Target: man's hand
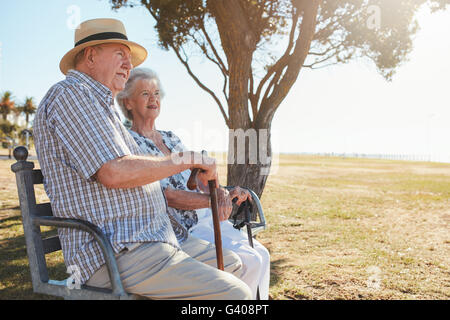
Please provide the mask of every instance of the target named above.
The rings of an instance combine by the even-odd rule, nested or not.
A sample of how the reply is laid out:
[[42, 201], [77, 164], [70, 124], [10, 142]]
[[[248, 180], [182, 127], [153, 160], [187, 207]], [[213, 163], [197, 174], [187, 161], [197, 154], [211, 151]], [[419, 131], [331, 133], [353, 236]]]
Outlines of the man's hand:
[[215, 159], [207, 156], [202, 155], [197, 153], [193, 153], [194, 159], [201, 159], [200, 163], [196, 163], [196, 160], [194, 163], [193, 168], [199, 168], [201, 169], [199, 173], [198, 174], [197, 178], [202, 184], [206, 186], [208, 185], [208, 181], [213, 180], [216, 182], [216, 188], [220, 187], [219, 186], [217, 170], [216, 162]]

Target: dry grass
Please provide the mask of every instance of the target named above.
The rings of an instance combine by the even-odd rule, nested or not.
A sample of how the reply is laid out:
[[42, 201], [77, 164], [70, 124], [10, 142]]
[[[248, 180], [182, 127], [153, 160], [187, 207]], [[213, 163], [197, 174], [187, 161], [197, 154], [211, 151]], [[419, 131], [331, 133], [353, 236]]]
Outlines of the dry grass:
[[450, 165], [393, 161], [295, 156], [284, 156], [275, 176], [270, 176], [262, 199], [270, 229], [259, 236], [259, 240], [270, 249], [272, 261], [271, 284], [271, 296], [275, 299], [450, 299], [450, 235], [449, 231], [450, 213]]
[[[0, 160], [0, 300], [5, 299], [54, 299], [54, 297], [33, 293], [31, 283], [31, 277], [29, 269], [22, 224], [18, 202], [18, 198], [14, 173], [10, 169], [11, 165], [16, 161], [10, 160]], [[61, 251], [46, 256], [47, 264], [51, 278], [61, 280], [67, 277]], [[36, 187], [36, 201], [39, 203], [49, 201], [42, 185]], [[41, 227], [44, 237], [55, 235], [56, 231], [48, 227]], [[36, 168], [39, 168], [37, 161], [35, 161]]]
[[[269, 177], [262, 201], [269, 229], [256, 237], [271, 251], [271, 285], [270, 294], [272, 299], [450, 299], [450, 235], [449, 231], [450, 213], [450, 164], [445, 164], [359, 159], [349, 159], [299, 156], [281, 156], [277, 173]], [[40, 299], [45, 297], [32, 292], [14, 177], [9, 168], [13, 161], [1, 160], [0, 165], [0, 299]], [[54, 254], [47, 259], [55, 278], [63, 278], [65, 269], [60, 254]], [[41, 188], [38, 192], [38, 201], [46, 201], [45, 194]], [[225, 177], [225, 167], [221, 166], [221, 177]]]

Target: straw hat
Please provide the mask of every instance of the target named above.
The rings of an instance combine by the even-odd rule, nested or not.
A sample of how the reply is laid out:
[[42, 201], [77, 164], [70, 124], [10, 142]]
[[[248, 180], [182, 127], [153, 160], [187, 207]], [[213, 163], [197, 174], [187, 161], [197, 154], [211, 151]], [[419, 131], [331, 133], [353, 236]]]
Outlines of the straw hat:
[[128, 40], [124, 26], [121, 21], [114, 19], [93, 19], [82, 22], [75, 31], [74, 48], [65, 54], [60, 63], [60, 69], [64, 75], [71, 69], [75, 68], [74, 61], [75, 57], [80, 51], [89, 46], [97, 45], [103, 43], [120, 43], [128, 46], [131, 52], [131, 62], [134, 68], [135, 67], [141, 64], [147, 58], [147, 52], [145, 48], [134, 42]]

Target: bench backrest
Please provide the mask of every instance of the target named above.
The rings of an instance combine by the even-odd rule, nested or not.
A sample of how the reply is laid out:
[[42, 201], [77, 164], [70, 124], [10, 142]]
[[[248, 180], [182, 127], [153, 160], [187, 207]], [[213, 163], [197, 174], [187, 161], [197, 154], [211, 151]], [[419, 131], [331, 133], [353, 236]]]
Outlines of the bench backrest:
[[16, 181], [21, 211], [27, 250], [30, 265], [33, 287], [43, 282], [48, 282], [49, 278], [47, 267], [45, 259], [45, 254], [61, 250], [61, 246], [58, 235], [44, 239], [42, 237], [40, 227], [33, 223], [33, 217], [53, 216], [50, 203], [46, 203], [36, 204], [34, 185], [43, 184], [43, 176], [40, 170], [34, 168], [34, 163], [26, 161], [28, 154], [26, 148], [16, 148], [14, 151], [14, 156], [18, 161], [11, 166], [12, 171], [16, 173]]

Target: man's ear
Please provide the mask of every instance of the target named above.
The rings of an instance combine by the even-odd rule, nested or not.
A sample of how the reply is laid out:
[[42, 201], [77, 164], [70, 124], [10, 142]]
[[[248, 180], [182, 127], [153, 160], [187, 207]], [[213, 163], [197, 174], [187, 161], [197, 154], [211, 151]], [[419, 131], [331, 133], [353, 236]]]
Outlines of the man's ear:
[[86, 64], [89, 68], [92, 68], [94, 63], [96, 52], [95, 48], [91, 47], [87, 47], [85, 50], [85, 54], [84, 52], [85, 57], [84, 57]]

